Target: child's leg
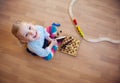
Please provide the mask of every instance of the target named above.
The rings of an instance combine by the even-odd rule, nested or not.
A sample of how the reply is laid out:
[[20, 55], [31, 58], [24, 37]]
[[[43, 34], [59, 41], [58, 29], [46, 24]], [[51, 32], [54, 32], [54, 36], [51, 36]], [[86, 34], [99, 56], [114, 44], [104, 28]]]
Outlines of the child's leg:
[[51, 50], [53, 54], [58, 50], [58, 46], [56, 45], [54, 45]]
[[57, 44], [56, 46], [53, 46], [51, 50], [51, 53], [46, 57], [43, 58], [46, 60], [51, 60], [53, 57], [58, 48]]
[[51, 53], [49, 53], [47, 57], [44, 57], [45, 60], [51, 60], [53, 58], [53, 54]]
[[[46, 30], [50, 35], [51, 38], [55, 38], [57, 33], [57, 27], [55, 26], [50, 26], [46, 28]], [[51, 53], [46, 57], [43, 58], [46, 60], [51, 60], [53, 57], [58, 48], [58, 46], [56, 45], [54, 45], [51, 50]]]

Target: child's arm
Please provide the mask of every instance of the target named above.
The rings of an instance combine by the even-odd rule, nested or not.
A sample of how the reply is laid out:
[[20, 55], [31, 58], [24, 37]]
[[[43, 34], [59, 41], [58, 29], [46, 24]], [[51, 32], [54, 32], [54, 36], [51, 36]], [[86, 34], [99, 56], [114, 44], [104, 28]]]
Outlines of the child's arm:
[[57, 40], [55, 39], [50, 39], [50, 43], [51, 42], [48, 47], [45, 48], [53, 49], [51, 48], [55, 45], [57, 45]]
[[47, 57], [50, 53], [51, 55], [51, 47], [49, 47], [45, 48], [45, 49], [40, 47], [36, 45], [29, 45], [27, 46], [30, 51], [41, 57]]
[[50, 43], [53, 39], [48, 36], [46, 38]]

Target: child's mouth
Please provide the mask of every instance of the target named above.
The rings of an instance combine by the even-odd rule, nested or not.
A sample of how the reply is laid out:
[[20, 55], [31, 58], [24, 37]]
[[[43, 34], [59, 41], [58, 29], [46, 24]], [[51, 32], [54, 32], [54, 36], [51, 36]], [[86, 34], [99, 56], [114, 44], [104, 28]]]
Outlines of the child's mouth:
[[35, 36], [32, 37], [35, 38], [37, 37], [37, 33], [36, 31]]

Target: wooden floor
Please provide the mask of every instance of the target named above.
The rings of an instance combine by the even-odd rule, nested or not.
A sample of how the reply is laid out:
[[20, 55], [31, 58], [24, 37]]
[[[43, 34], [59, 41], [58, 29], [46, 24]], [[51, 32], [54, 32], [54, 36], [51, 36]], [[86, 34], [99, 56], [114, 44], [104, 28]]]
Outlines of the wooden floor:
[[[0, 56], [0, 83], [120, 83], [120, 44], [113, 44], [108, 42], [92, 43], [82, 40], [73, 25], [70, 19], [68, 12], [68, 7], [71, 1], [72, 0], [0, 0]], [[55, 55], [55, 57], [50, 61], [46, 61], [38, 57], [31, 56], [19, 43], [15, 37], [11, 34], [11, 26], [14, 21], [19, 20], [17, 19], [28, 21], [45, 26], [45, 27], [50, 25], [53, 22], [61, 23], [61, 27], [59, 29], [63, 31], [64, 34], [70, 35], [80, 40], [81, 42], [79, 50], [77, 57], [73, 57], [62, 53], [58, 51]], [[93, 38], [104, 37], [104, 36], [109, 37], [113, 39], [119, 39], [120, 41], [120, 0], [77, 0], [77, 1], [73, 8], [73, 13], [76, 17], [78, 20], [79, 24], [85, 33], [86, 36], [89, 37]]]

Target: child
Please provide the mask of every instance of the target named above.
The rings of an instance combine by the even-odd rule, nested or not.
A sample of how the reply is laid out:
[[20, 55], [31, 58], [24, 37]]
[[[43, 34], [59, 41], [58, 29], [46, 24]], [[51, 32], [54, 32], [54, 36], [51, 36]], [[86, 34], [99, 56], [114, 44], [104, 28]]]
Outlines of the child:
[[58, 44], [55, 38], [56, 32], [57, 34], [57, 30], [56, 26], [50, 26], [46, 28], [45, 28], [42, 26], [38, 25], [34, 25], [31, 23], [20, 21], [18, 21], [14, 23], [12, 29], [12, 34], [22, 43], [26, 43], [27, 45], [28, 50], [32, 52], [41, 57], [42, 57], [47, 60], [51, 60], [52, 59], [55, 52], [58, 48]]

